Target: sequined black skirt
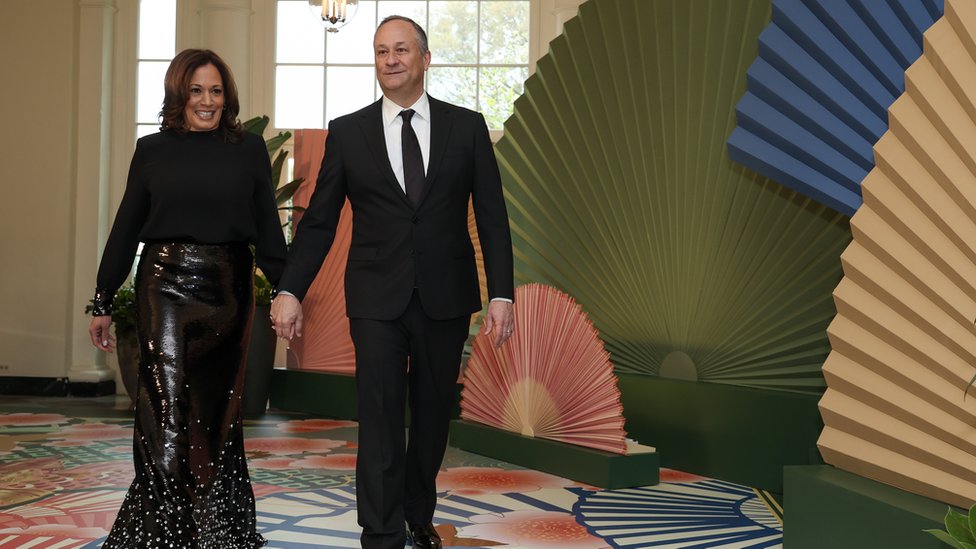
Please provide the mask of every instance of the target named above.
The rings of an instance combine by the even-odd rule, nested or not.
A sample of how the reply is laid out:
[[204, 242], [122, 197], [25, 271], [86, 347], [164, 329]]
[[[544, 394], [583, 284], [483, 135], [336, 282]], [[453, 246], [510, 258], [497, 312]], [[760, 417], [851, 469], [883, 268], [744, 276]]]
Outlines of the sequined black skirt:
[[137, 324], [141, 348], [133, 453], [135, 475], [104, 548], [244, 549], [264, 546], [264, 540], [256, 531], [255, 503], [245, 460], [240, 409], [246, 349], [253, 308], [252, 254], [245, 244], [213, 245], [159, 243], [145, 245], [135, 278]]

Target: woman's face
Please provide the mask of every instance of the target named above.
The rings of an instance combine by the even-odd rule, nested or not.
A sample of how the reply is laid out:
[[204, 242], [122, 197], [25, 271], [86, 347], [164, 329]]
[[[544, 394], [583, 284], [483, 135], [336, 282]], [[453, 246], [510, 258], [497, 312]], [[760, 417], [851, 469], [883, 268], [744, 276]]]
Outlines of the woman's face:
[[184, 109], [184, 117], [190, 131], [209, 131], [218, 127], [225, 100], [222, 80], [219, 72], [213, 64], [207, 64], [197, 68], [191, 76], [189, 88], [188, 99]]

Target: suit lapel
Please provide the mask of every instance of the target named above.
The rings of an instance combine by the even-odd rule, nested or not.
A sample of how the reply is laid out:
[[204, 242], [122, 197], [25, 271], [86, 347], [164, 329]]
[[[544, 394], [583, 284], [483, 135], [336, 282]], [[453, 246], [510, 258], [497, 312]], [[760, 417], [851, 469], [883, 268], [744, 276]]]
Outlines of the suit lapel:
[[440, 166], [450, 136], [452, 121], [449, 105], [428, 96], [431, 117], [430, 124], [430, 147], [428, 165], [426, 176], [426, 183], [423, 194], [419, 203], [421, 205], [430, 192], [436, 180], [437, 172]]
[[384, 175], [388, 184], [392, 185], [392, 189], [406, 204], [412, 208], [392, 169], [389, 159], [384, 132], [382, 114], [382, 98], [360, 115], [360, 125], [364, 132], [369, 150], [377, 166]]

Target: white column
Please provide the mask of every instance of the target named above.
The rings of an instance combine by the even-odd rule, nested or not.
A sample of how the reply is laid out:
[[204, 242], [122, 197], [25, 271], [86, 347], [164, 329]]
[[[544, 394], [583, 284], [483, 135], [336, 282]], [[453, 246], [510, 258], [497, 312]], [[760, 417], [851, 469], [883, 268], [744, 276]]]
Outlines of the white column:
[[114, 372], [106, 366], [104, 354], [93, 347], [87, 334], [89, 317], [81, 313], [93, 293], [99, 256], [107, 235], [109, 219], [109, 162], [112, 95], [112, 57], [115, 9], [115, 0], [79, 0], [80, 13], [78, 38], [77, 97], [75, 137], [77, 167], [74, 199], [73, 272], [68, 337], [71, 368], [67, 374], [71, 383], [97, 383], [114, 379]]
[[250, 42], [251, 17], [252, 13], [251, 0], [199, 0], [199, 17], [200, 47], [213, 50], [230, 66], [237, 84], [240, 97], [242, 120], [249, 118], [251, 113], [249, 88], [251, 79]]

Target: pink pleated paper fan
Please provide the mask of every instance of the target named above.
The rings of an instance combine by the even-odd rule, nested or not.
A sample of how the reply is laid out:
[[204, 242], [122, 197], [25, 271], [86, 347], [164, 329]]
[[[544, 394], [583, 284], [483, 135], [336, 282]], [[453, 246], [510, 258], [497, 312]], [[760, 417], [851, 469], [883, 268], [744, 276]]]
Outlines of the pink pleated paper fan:
[[529, 436], [549, 439], [622, 454], [626, 452], [626, 435], [619, 391], [612, 364], [596, 329], [578, 304], [568, 295], [550, 286], [539, 284], [530, 284], [518, 287], [515, 293], [516, 331], [501, 348], [494, 348], [492, 336], [479, 332], [474, 341], [471, 356], [464, 374], [461, 407], [461, 418]]

